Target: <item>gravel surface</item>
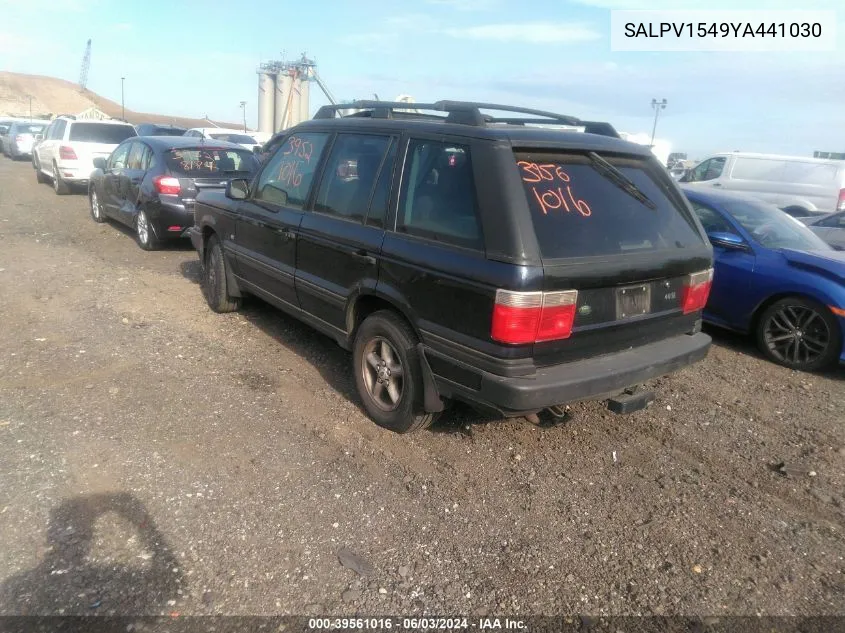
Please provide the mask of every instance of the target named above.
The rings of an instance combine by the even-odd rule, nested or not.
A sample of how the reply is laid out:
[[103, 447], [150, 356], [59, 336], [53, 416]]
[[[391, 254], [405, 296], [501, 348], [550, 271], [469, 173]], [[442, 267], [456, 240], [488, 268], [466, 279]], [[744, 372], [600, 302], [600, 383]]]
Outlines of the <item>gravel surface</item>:
[[36, 179], [28, 162], [0, 161], [0, 614], [460, 614], [845, 614], [845, 371], [817, 375], [792, 372], [764, 361], [744, 339], [717, 333], [708, 359], [651, 385], [658, 397], [651, 408], [628, 417], [613, 416], [597, 403], [573, 405], [571, 421], [539, 428], [523, 420], [491, 420], [457, 405], [433, 429], [404, 437], [385, 432], [366, 419], [355, 396], [349, 356], [329, 340], [255, 299], [234, 315], [213, 314], [198, 289], [199, 261], [187, 242], [151, 254], [138, 249], [131, 233], [113, 224], [96, 225], [90, 218], [85, 194], [59, 197]]

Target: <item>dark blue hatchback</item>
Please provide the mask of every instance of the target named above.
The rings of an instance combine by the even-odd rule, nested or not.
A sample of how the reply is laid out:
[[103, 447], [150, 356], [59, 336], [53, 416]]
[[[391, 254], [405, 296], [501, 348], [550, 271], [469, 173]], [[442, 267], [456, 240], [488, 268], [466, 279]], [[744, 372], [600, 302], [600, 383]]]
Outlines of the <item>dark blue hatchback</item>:
[[712, 289], [704, 313], [704, 321], [733, 330], [753, 335], [763, 353], [773, 361], [793, 369], [817, 370], [845, 362], [845, 252], [837, 252], [798, 221], [771, 205], [748, 196], [684, 188], [684, 192], [694, 208], [714, 247], [714, 276]]

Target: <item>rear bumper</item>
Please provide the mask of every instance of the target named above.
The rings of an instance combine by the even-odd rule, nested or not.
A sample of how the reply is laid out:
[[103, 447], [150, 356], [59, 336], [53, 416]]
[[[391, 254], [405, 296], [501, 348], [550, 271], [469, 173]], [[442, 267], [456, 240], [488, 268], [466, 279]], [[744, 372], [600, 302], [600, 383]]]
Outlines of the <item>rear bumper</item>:
[[441, 393], [456, 396], [497, 411], [506, 416], [522, 415], [539, 411], [550, 406], [583, 400], [602, 399], [650, 379], [673, 372], [701, 360], [707, 355], [711, 342], [710, 336], [700, 333], [676, 336], [632, 349], [539, 369], [534, 375], [523, 377], [505, 377], [481, 371], [479, 389], [471, 389], [436, 375], [435, 379]]
[[26, 156], [31, 156], [32, 152], [32, 145], [20, 145], [20, 146], [16, 143], [11, 143], [9, 149], [9, 153], [13, 156], [17, 157]]
[[61, 177], [65, 182], [80, 185], [87, 184], [94, 169], [93, 164], [87, 164], [78, 160], [70, 161], [58, 160], [56, 164]]
[[193, 209], [188, 209], [180, 202], [165, 200], [167, 196], [161, 195], [158, 204], [148, 205], [149, 215], [150, 220], [154, 227], [156, 235], [159, 239], [177, 239], [189, 236], [188, 231], [193, 227], [194, 221]]

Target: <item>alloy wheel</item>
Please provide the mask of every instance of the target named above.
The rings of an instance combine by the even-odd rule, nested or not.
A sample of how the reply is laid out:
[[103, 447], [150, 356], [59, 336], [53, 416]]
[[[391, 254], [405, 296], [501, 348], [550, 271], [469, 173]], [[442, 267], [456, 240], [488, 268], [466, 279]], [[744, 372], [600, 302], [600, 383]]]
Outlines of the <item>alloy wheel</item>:
[[91, 197], [91, 206], [92, 212], [95, 218], [96, 219], [100, 219], [101, 215], [101, 211], [99, 205], [98, 198], [96, 190], [92, 190]]
[[780, 361], [793, 364], [808, 365], [819, 359], [826, 353], [831, 341], [831, 333], [826, 322], [817, 311], [807, 306], [795, 305], [786, 305], [771, 315], [764, 327], [763, 339], [771, 354]]
[[137, 216], [137, 232], [140, 242], [145, 245], [149, 243], [149, 232], [150, 230], [148, 221], [144, 212], [140, 211]]
[[362, 356], [362, 365], [360, 369], [367, 392], [377, 406], [384, 411], [392, 411], [398, 407], [402, 399], [404, 384], [404, 372], [400, 357], [390, 342], [382, 337], [375, 337], [366, 343]]

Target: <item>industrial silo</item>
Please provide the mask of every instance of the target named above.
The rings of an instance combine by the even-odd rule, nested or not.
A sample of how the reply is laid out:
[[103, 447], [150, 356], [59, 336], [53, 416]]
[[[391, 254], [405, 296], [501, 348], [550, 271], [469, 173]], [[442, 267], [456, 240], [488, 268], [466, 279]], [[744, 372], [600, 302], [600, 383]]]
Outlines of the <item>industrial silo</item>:
[[287, 67], [279, 70], [276, 80], [275, 89], [274, 131], [278, 132], [289, 127], [293, 100], [295, 96], [293, 89], [293, 68]]
[[258, 131], [267, 134], [274, 134], [275, 99], [275, 92], [276, 76], [273, 74], [264, 70], [259, 70], [258, 101]]
[[310, 117], [310, 79], [307, 72], [303, 73], [300, 73], [299, 90], [299, 103], [298, 122], [307, 121]]

